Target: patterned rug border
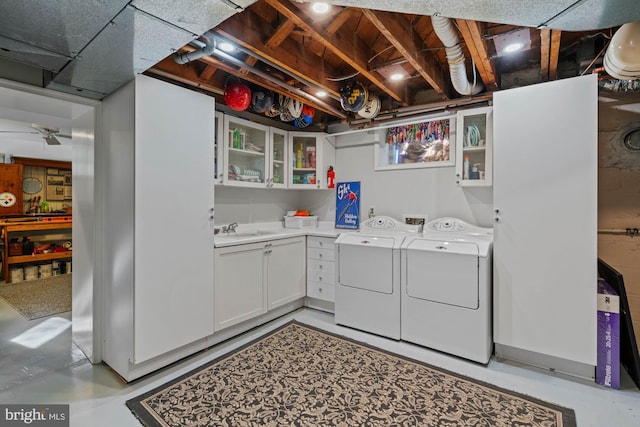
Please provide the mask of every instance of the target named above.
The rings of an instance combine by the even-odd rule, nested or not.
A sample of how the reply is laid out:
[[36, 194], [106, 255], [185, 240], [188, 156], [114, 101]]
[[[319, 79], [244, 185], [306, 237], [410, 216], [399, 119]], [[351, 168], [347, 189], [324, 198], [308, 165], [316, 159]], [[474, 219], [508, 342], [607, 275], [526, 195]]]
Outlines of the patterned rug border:
[[145, 399], [186, 379], [220, 362], [293, 325], [302, 327], [339, 339], [347, 341], [353, 344], [416, 364], [427, 368], [498, 392], [516, 397], [544, 407], [550, 408], [562, 414], [563, 427], [576, 427], [577, 425], [575, 413], [573, 409], [561, 406], [526, 394], [511, 390], [480, 380], [457, 373], [437, 366], [377, 347], [367, 343], [313, 326], [296, 320], [292, 320], [254, 339], [249, 342], [202, 365], [151, 390], [126, 401], [126, 405], [138, 420], [142, 422], [145, 427], [160, 426], [156, 420], [142, 404]]

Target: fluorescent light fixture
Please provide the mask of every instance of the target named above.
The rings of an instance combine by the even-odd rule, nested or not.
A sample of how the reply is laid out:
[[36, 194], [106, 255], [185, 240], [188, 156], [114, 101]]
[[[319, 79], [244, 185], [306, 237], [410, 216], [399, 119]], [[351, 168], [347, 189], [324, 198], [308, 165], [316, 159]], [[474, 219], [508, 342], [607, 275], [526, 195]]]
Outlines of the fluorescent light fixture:
[[396, 81], [404, 79], [405, 75], [402, 73], [393, 73], [395, 74], [391, 74], [389, 78], [390, 78], [390, 80]]
[[330, 7], [328, 3], [324, 2], [313, 2], [311, 7], [313, 12], [319, 14], [323, 14], [328, 12]]
[[236, 48], [235, 47], [234, 45], [228, 42], [224, 41], [221, 42], [217, 44], [217, 46], [222, 51], [230, 53], [230, 52], [234, 52]]
[[497, 55], [499, 56], [511, 54], [518, 51], [530, 49], [531, 47], [531, 40], [529, 27], [521, 30], [512, 31], [496, 36], [492, 39], [495, 45]]
[[520, 42], [516, 42], [508, 45], [504, 47], [503, 52], [506, 53], [512, 53], [522, 49], [524, 47], [524, 43]]
[[316, 96], [321, 97], [325, 97], [329, 94], [327, 92], [323, 90], [320, 90], [316, 92]]

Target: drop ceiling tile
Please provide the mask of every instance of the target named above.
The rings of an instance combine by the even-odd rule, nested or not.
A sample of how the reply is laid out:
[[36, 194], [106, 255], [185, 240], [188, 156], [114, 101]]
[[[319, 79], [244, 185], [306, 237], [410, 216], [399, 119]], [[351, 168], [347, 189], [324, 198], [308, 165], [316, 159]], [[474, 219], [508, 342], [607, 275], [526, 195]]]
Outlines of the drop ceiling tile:
[[113, 23], [103, 30], [83, 51], [81, 55], [69, 63], [54, 79], [56, 83], [106, 94], [110, 93], [132, 79], [135, 75], [144, 71], [192, 40], [192, 34], [169, 24], [131, 7], [127, 7], [114, 19]]
[[[231, 1], [215, 0], [184, 0], [180, 1], [180, 7], [176, 7], [175, 1], [171, 0], [132, 0], [131, 5], [145, 12], [171, 23], [196, 35], [200, 35], [216, 26], [231, 16], [252, 4], [256, 0], [235, 0]], [[239, 9], [233, 7], [234, 4], [239, 6]]]
[[65, 56], [73, 56], [83, 48], [127, 4], [128, 0], [61, 0], [53, 1], [31, 0], [0, 1], [0, 36], [19, 41]]

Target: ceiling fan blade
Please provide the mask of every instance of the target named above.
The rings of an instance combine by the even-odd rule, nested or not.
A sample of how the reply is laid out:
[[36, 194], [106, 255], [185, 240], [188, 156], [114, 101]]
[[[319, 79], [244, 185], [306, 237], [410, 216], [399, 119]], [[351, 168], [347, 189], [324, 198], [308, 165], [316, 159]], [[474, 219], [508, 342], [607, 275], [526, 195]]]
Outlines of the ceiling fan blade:
[[33, 131], [0, 131], [0, 133], [4, 133], [19, 134], [38, 134], [41, 132]]
[[59, 133], [55, 133], [55, 136], [61, 138], [63, 138], [72, 139], [72, 135], [63, 134]]
[[53, 135], [46, 135], [48, 136], [44, 136], [43, 138], [49, 146], [50, 145], [61, 145], [60, 141]]

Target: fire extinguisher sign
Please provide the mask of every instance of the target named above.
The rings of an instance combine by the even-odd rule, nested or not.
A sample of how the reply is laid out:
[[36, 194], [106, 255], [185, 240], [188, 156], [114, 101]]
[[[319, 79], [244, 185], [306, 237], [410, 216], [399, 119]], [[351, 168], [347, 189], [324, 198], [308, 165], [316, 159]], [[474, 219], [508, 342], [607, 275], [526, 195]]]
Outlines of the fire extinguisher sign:
[[359, 229], [360, 184], [361, 182], [345, 182], [336, 184], [336, 216], [335, 227], [345, 229]]

